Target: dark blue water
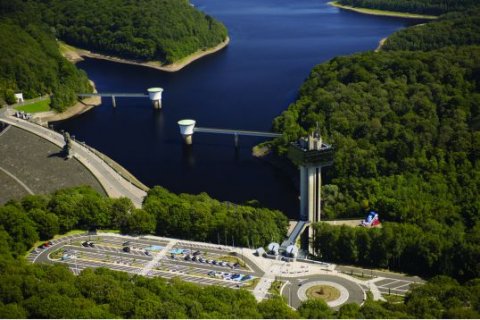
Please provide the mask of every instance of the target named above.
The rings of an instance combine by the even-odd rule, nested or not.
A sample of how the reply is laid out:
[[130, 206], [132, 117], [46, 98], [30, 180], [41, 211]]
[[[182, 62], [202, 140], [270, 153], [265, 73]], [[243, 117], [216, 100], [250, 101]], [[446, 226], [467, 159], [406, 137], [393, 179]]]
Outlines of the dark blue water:
[[99, 92], [145, 92], [148, 87], [164, 87], [163, 111], [154, 111], [148, 99], [117, 99], [117, 109], [113, 108], [108, 98], [99, 107], [79, 117], [57, 124], [57, 128], [65, 129], [116, 160], [149, 186], [161, 185], [174, 192], [200, 193], [205, 192], [216, 198], [240, 203], [255, 198], [264, 206], [283, 210], [290, 217], [297, 217], [298, 195], [289, 177], [283, 172], [251, 156], [251, 146], [264, 140], [240, 137], [240, 148], [235, 150], [232, 137], [196, 133], [193, 148], [186, 148], [182, 143], [176, 122], [183, 118], [196, 118], [198, 126], [260, 130], [270, 131], [273, 118], [281, 113], [296, 97], [299, 88], [313, 66], [335, 56], [374, 49], [380, 39], [416, 21], [365, 15], [344, 11], [328, 6], [324, 0], [194, 0], [195, 6], [225, 23], [230, 32], [231, 44], [227, 49], [199, 60], [177, 73], [167, 73], [147, 68], [89, 59], [78, 64], [96, 84]]

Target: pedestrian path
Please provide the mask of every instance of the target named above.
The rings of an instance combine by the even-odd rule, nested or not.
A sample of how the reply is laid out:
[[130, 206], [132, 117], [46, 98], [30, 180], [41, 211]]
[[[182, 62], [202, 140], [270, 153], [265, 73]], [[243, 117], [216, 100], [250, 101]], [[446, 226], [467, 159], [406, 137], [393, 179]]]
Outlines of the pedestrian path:
[[155, 254], [153, 259], [147, 263], [143, 269], [140, 273], [142, 275], [147, 275], [158, 263], [174, 246], [177, 242], [176, 240], [171, 240], [159, 253]]

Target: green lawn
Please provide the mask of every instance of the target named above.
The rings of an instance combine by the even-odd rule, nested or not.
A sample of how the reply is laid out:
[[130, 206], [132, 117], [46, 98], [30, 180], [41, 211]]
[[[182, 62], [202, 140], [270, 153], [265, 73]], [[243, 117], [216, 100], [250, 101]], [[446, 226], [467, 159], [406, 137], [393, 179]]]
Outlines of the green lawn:
[[35, 102], [29, 104], [27, 99], [26, 104], [15, 108], [15, 109], [19, 111], [23, 111], [27, 113], [32, 113], [49, 111], [50, 109], [50, 98], [47, 98], [47, 99]]

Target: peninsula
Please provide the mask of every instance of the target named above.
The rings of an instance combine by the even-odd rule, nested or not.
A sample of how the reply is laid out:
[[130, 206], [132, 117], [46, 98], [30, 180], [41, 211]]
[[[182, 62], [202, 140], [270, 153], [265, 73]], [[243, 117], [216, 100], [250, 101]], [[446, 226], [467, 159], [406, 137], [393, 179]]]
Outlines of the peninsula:
[[437, 19], [438, 16], [413, 13], [402, 12], [396, 11], [391, 11], [374, 9], [358, 7], [340, 4], [340, 3], [336, 1], [332, 1], [327, 3], [330, 5], [339, 8], [365, 14], [382, 16], [399, 17], [403, 18], [420, 19]]
[[115, 56], [106, 55], [74, 47], [61, 42], [59, 44], [61, 48], [61, 51], [65, 58], [74, 63], [83, 60], [84, 57], [106, 60], [119, 63], [143, 66], [167, 72], [177, 72], [193, 62], [211, 54], [218, 52], [227, 47], [230, 42], [230, 38], [228, 36], [226, 39], [214, 47], [206, 49], [201, 49], [175, 62], [169, 64], [165, 64], [160, 61], [143, 61], [126, 59]]

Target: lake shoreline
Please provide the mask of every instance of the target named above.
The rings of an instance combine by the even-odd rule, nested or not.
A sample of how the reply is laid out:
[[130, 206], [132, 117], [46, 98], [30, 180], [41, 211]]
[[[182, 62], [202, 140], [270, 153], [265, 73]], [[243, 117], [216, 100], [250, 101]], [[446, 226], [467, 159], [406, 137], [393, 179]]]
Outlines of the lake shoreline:
[[228, 36], [225, 40], [216, 46], [205, 50], [200, 50], [178, 61], [168, 65], [163, 65], [158, 61], [146, 61], [146, 62], [127, 59], [97, 53], [83, 49], [73, 47], [69, 45], [61, 44], [63, 54], [65, 58], [74, 63], [83, 60], [83, 57], [105, 60], [119, 63], [142, 66], [147, 67], [166, 72], [175, 72], [179, 71], [190, 64], [199, 59], [217, 52], [220, 51], [228, 46], [230, 42], [230, 38]]
[[[60, 113], [54, 111], [38, 112], [33, 115], [33, 120], [37, 123], [41, 125], [47, 124], [51, 122], [62, 121], [80, 115], [101, 104], [101, 97], [93, 96], [77, 101], [73, 106], [69, 107], [64, 111]], [[95, 91], [92, 92], [96, 93], [95, 83], [91, 79], [89, 81]]]
[[438, 19], [437, 16], [417, 14], [392, 11], [387, 11], [383, 10], [373, 9], [357, 7], [348, 6], [339, 4], [337, 1], [329, 1], [328, 5], [343, 9], [360, 13], [364, 14], [382, 16], [394, 17], [414, 19], [427, 19], [431, 20]]
[[[223, 42], [212, 48], [204, 50], [200, 50], [188, 56], [181, 60], [169, 65], [161, 66], [159, 62], [152, 61], [148, 62], [142, 62], [105, 55], [74, 47], [63, 42], [59, 42], [60, 51], [65, 58], [74, 64], [78, 62], [83, 61], [85, 57], [110, 61], [119, 63], [143, 66], [167, 72], [175, 72], [180, 70], [195, 61], [206, 56], [217, 52], [227, 47], [230, 42], [230, 38], [228, 36]], [[53, 122], [66, 120], [76, 116], [80, 115], [101, 104], [101, 97], [90, 97], [79, 101], [62, 113], [58, 113], [51, 111], [37, 114], [35, 120], [41, 123]], [[95, 88], [94, 82], [90, 80], [93, 87]]]

